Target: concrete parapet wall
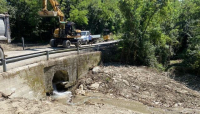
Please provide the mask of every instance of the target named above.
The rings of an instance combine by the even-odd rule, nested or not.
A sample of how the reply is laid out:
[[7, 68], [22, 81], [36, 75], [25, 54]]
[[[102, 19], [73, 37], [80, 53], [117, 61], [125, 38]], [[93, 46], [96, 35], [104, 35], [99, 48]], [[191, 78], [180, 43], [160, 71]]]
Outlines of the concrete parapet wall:
[[18, 68], [16, 68], [10, 71], [3, 73], [0, 74], [0, 91], [6, 94], [11, 94], [9, 93], [16, 92], [11, 96], [14, 97], [19, 97], [30, 98], [35, 98], [39, 99], [45, 97], [47, 93], [52, 91], [53, 90], [52, 81], [55, 75], [58, 71], [64, 74], [66, 74], [68, 81], [73, 82], [77, 80], [80, 77], [86, 74], [88, 71], [90, 67], [95, 66], [99, 64], [101, 60], [101, 53], [99, 52], [93, 52], [91, 53], [68, 56], [50, 60], [48, 61], [44, 61], [26, 66]]

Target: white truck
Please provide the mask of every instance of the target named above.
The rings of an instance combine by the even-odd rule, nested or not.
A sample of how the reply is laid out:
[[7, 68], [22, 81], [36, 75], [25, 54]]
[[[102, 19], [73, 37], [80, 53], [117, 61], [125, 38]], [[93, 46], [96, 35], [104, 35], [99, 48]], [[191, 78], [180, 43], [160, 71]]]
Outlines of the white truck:
[[10, 30], [9, 15], [7, 14], [0, 14], [0, 42], [6, 43], [10, 43], [11, 41], [11, 39], [10, 34], [11, 34]]
[[101, 35], [91, 35], [90, 31], [81, 31], [81, 38], [78, 38], [78, 39], [81, 43], [82, 44], [88, 45], [86, 44], [90, 43], [96, 43], [101, 37]]

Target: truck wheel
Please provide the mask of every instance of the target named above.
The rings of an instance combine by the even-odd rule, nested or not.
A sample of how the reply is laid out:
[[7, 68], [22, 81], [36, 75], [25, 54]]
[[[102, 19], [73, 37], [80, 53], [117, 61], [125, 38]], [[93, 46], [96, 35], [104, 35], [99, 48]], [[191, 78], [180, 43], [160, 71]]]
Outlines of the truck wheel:
[[[79, 46], [80, 48], [82, 43], [79, 39], [75, 45], [77, 49], [78, 46]], [[78, 45], [77, 45], [77, 44], [78, 44]]]
[[50, 42], [50, 46], [53, 47], [57, 47], [59, 45], [57, 44], [55, 39], [51, 39]]
[[70, 48], [71, 44], [72, 43], [68, 40], [64, 40], [63, 43], [63, 47], [66, 48]]

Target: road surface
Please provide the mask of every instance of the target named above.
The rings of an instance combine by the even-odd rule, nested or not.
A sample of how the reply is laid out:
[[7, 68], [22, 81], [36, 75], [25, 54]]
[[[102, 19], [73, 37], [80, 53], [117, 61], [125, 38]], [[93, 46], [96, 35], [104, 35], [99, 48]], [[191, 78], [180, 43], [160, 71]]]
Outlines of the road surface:
[[[20, 51], [9, 51], [5, 52], [6, 58], [14, 57], [18, 56], [22, 56], [23, 55], [36, 53], [40, 52], [56, 50], [63, 49], [62, 47], [54, 48], [48, 47], [46, 48], [38, 48], [26, 50]], [[28, 65], [42, 61], [47, 60], [47, 56], [45, 55], [43, 56], [41, 56], [29, 59], [22, 60], [15, 62], [11, 63], [7, 63], [7, 71], [11, 70], [12, 69]], [[67, 52], [52, 54], [50, 55], [50, 59], [54, 59], [60, 57], [69, 56], [73, 54], [77, 54], [77, 51], [69, 51], [71, 52]], [[109, 42], [104, 42], [93, 44], [91, 45], [93, 46], [97, 45], [113, 43], [117, 41], [107, 41]], [[1, 64], [0, 72], [3, 72], [3, 68]], [[83, 47], [86, 46], [90, 46], [88, 45], [82, 45]], [[86, 52], [87, 54], [87, 49], [86, 51], [84, 51], [85, 54]], [[70, 47], [73, 48], [75, 48], [75, 46]], [[83, 50], [82, 52], [81, 50], [80, 53], [83, 53]]]

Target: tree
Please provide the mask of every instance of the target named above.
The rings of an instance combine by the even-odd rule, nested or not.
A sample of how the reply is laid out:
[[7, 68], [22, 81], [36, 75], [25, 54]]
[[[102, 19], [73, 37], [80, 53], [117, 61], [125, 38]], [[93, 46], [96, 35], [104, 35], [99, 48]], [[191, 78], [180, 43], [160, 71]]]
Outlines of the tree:
[[181, 16], [183, 23], [184, 21], [183, 26], [182, 31], [181, 29], [182, 35], [186, 40], [185, 44], [183, 45], [187, 45], [186, 50], [184, 61], [184, 62], [189, 69], [192, 69], [193, 73], [200, 75], [200, 12], [199, 14], [200, 9], [199, 4], [200, 6], [200, 1], [197, 0], [191, 1], [190, 2], [186, 1], [183, 2], [183, 7], [187, 8], [184, 10]]
[[0, 0], [0, 13], [4, 13], [8, 11], [8, 6], [6, 0]]

